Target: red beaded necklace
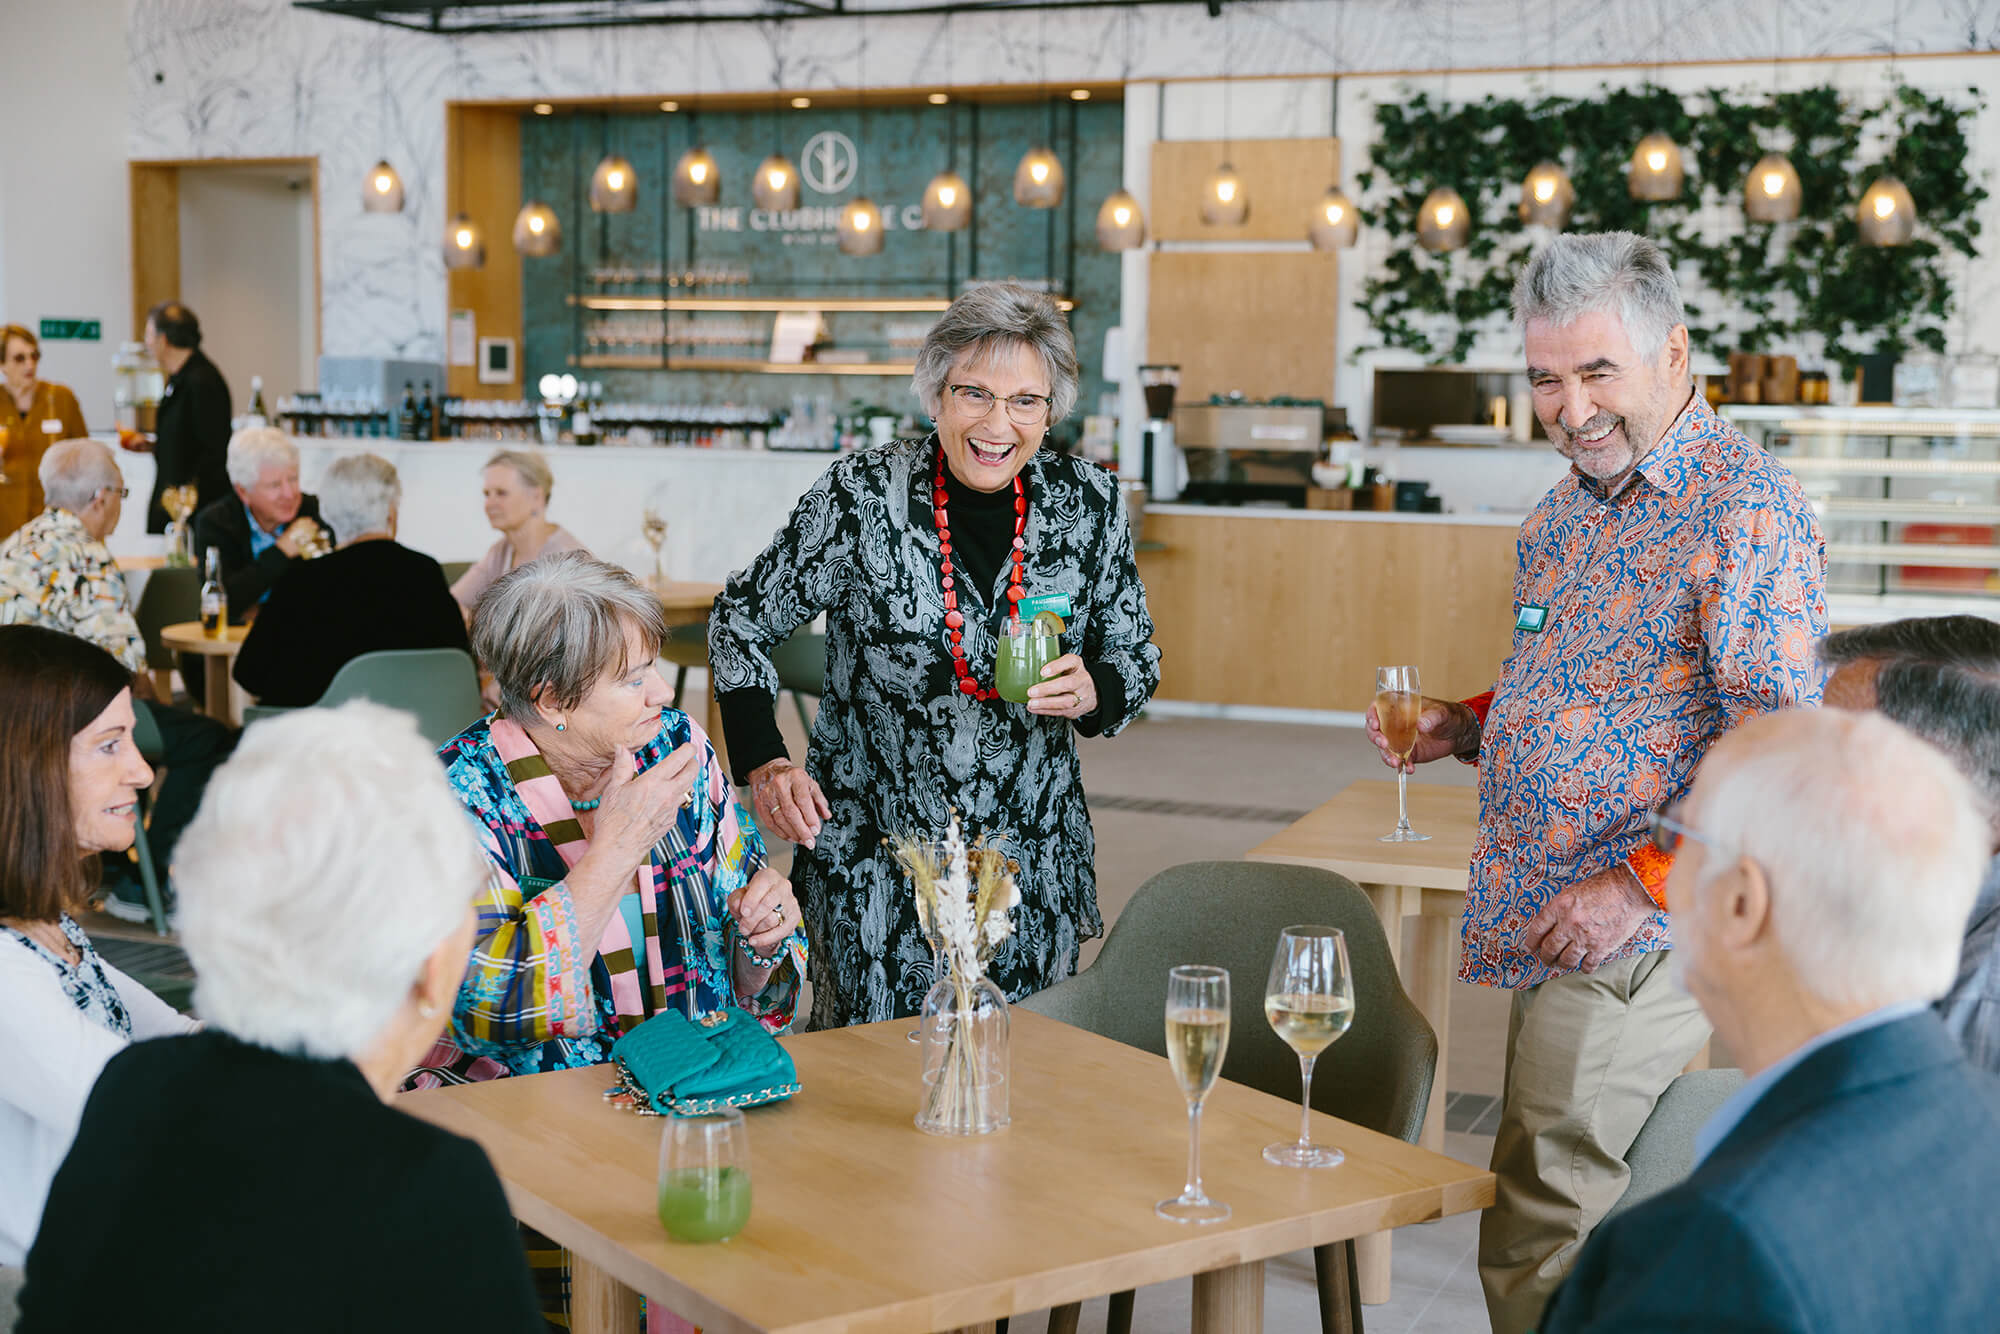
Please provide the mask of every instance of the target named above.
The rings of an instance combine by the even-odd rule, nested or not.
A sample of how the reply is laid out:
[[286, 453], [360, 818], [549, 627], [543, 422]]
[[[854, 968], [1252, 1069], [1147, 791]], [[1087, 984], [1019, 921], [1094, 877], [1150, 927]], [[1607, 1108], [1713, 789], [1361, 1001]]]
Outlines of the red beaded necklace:
[[[949, 644], [958, 691], [981, 701], [998, 699], [998, 689], [980, 686], [971, 674], [962, 645], [964, 618], [957, 606], [953, 552], [947, 512], [947, 494], [945, 486], [945, 456], [941, 446], [937, 458], [933, 489], [935, 527], [940, 541], [943, 595]], [[1008, 584], [1005, 593], [1011, 614], [1021, 598], [1024, 557], [1024, 538], [1027, 504], [1023, 482], [1018, 473], [1013, 480], [1015, 524]]]

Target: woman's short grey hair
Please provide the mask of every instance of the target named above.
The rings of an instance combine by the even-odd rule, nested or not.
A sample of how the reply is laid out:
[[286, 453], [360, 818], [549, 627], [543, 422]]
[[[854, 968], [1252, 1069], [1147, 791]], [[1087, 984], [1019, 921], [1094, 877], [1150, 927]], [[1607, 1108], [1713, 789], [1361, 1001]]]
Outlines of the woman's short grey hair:
[[1743, 857], [1758, 863], [1769, 879], [1774, 936], [1803, 985], [1829, 1005], [1870, 1009], [1897, 1002], [1936, 999], [1955, 982], [1964, 927], [1992, 852], [1989, 826], [1973, 788], [1943, 753], [1882, 715], [1816, 711], [1811, 733], [1745, 753], [1702, 791], [1694, 823], [1716, 850], [1705, 851], [1702, 891]]
[[254, 1045], [326, 1059], [354, 1059], [368, 1052], [408, 998], [429, 957], [461, 923], [489, 874], [463, 810], [411, 716], [364, 700], [333, 709], [304, 709], [259, 723], [245, 732], [232, 757], [209, 780], [201, 807], [176, 849], [174, 872], [180, 898], [180, 931], [197, 976], [195, 1007], [210, 1024]]
[[391, 514], [401, 503], [401, 483], [395, 467], [387, 460], [370, 452], [340, 457], [326, 469], [317, 487], [321, 518], [346, 543], [366, 534], [388, 532]]
[[38, 466], [38, 476], [48, 506], [77, 514], [87, 508], [102, 490], [122, 487], [122, 476], [109, 449], [100, 442], [85, 438], [63, 440], [47, 449]]
[[1686, 321], [1680, 290], [1671, 263], [1654, 241], [1630, 232], [1558, 235], [1529, 262], [1513, 289], [1513, 310], [1517, 329], [1534, 320], [1565, 328], [1589, 313], [1610, 313], [1618, 316], [1635, 351], [1646, 360], [1658, 359], [1672, 330]]
[[299, 464], [299, 454], [295, 444], [287, 433], [276, 427], [265, 426], [244, 429], [233, 434], [227, 447], [226, 464], [227, 475], [233, 485], [249, 489], [257, 485], [265, 468], [269, 466], [296, 469]]
[[1050, 386], [1050, 426], [1068, 417], [1078, 397], [1079, 368], [1072, 332], [1057, 302], [1051, 296], [1011, 284], [993, 283], [974, 286], [961, 294], [928, 332], [918, 352], [912, 386], [925, 411], [935, 422], [952, 368], [962, 360], [974, 365], [1008, 346], [1028, 346], [1041, 358]]
[[482, 470], [503, 465], [514, 470], [525, 486], [541, 492], [545, 503], [552, 494], [553, 480], [552, 472], [539, 451], [502, 449], [493, 453]]
[[659, 600], [624, 570], [578, 550], [550, 554], [517, 568], [492, 584], [475, 608], [471, 637], [475, 656], [493, 675], [500, 691], [502, 716], [518, 721], [534, 717], [536, 693], [547, 690], [548, 702], [562, 709], [576, 708], [603, 678], [629, 670], [625, 639], [627, 625], [636, 627], [649, 654], [656, 653], [667, 632]]

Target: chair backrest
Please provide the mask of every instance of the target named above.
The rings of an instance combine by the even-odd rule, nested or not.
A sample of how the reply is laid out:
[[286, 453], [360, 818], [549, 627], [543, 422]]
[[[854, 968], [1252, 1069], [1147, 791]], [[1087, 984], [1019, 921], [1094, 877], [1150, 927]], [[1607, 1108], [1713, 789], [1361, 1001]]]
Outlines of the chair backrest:
[[354, 699], [367, 699], [414, 714], [421, 734], [439, 746], [484, 714], [475, 666], [469, 654], [456, 648], [378, 650], [357, 656], [341, 666], [316, 705], [330, 708]]
[[1349, 879], [1312, 867], [1246, 862], [1199, 862], [1169, 868], [1146, 881], [1119, 915], [1097, 959], [1076, 977], [1022, 1001], [1020, 1005], [1155, 1053], [1164, 1054], [1164, 1006], [1169, 969], [1178, 964], [1211, 964], [1230, 970], [1233, 1024], [1222, 1077], [1295, 1101], [1300, 1093], [1298, 1057], [1275, 1036], [1263, 1014], [1264, 987], [1279, 933], [1287, 925], [1307, 923], [1340, 927], [1346, 935], [1357, 1001], [1352, 1028], [1321, 1055], [1314, 1072], [1313, 1108], [1413, 1143], [1421, 1130], [1437, 1062], [1437, 1037], [1403, 990], [1378, 919], [1366, 897]]
[[178, 653], [162, 644], [159, 632], [167, 625], [196, 620], [200, 614], [201, 571], [190, 567], [163, 567], [149, 572], [133, 615], [146, 647], [148, 668], [168, 671], [178, 665]]
[[1696, 1134], [1720, 1106], [1742, 1086], [1746, 1079], [1741, 1069], [1723, 1068], [1687, 1072], [1677, 1077], [1662, 1094], [1625, 1156], [1630, 1173], [1627, 1190], [1607, 1216], [1615, 1215], [1680, 1183], [1691, 1174]]
[[445, 581], [448, 585], [455, 584], [470, 569], [473, 562], [469, 561], [454, 561], [440, 563]]
[[771, 652], [771, 660], [777, 672], [781, 690], [789, 690], [798, 695], [818, 697], [824, 693], [826, 637], [823, 632], [802, 627]]

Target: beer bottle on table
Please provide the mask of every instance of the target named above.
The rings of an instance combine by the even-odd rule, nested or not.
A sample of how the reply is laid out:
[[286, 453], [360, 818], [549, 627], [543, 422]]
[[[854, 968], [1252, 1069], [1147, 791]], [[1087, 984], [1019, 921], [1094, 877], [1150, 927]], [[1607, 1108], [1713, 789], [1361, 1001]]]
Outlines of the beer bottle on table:
[[214, 639], [227, 638], [227, 600], [222, 578], [219, 547], [208, 547], [204, 555], [204, 581], [201, 588], [199, 602], [201, 620], [204, 636]]

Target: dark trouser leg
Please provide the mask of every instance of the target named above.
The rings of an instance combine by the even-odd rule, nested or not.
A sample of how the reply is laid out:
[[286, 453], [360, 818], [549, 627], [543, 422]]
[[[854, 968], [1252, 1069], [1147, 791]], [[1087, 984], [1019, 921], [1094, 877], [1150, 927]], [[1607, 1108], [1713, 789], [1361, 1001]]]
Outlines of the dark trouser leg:
[[232, 753], [240, 733], [215, 720], [186, 709], [155, 706], [151, 709], [164, 746], [163, 765], [167, 773], [158, 799], [154, 805], [148, 833], [155, 861], [163, 870], [171, 865], [173, 850], [183, 829], [194, 817], [211, 773]]

